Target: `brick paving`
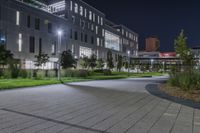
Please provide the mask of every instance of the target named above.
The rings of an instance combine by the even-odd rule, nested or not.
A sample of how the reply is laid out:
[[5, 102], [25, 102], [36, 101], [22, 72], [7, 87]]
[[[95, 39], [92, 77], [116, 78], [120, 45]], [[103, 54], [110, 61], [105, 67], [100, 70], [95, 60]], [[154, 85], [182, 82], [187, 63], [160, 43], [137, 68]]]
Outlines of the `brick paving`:
[[200, 133], [200, 110], [154, 96], [148, 93], [145, 88], [148, 84], [156, 84], [166, 79], [156, 78], [149, 79], [126, 79], [102, 81], [94, 81], [77, 83], [73, 83], [66, 85], [54, 85], [4, 91], [0, 91], [0, 133]]

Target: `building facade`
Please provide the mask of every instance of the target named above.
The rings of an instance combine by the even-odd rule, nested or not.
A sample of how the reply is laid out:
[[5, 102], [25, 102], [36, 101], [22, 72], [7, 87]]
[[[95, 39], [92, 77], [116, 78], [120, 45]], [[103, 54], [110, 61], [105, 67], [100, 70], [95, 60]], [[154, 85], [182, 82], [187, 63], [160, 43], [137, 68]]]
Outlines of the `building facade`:
[[146, 49], [145, 47], [146, 52], [154, 52], [159, 51], [160, 46], [160, 42], [158, 38], [156, 37], [149, 37], [147, 38], [146, 39]]
[[[58, 56], [60, 52], [70, 49], [73, 53], [74, 57], [78, 59], [84, 56], [91, 56], [92, 54], [96, 54], [98, 58], [106, 59], [106, 54], [109, 49], [113, 51], [113, 56], [120, 55], [126, 56], [129, 50], [132, 57], [137, 56], [138, 46], [138, 34], [134, 32], [122, 25], [117, 25], [107, 20], [105, 14], [81, 0], [47, 0], [49, 1], [41, 0], [0, 0], [0, 45], [5, 45], [5, 47], [13, 53], [16, 59], [20, 59], [24, 68], [29, 69], [34, 69], [35, 55], [42, 53], [48, 54], [50, 57], [50, 61], [42, 68], [51, 69], [55, 68], [58, 60]], [[62, 31], [62, 35], [58, 35], [58, 30]], [[60, 42], [61, 46], [58, 45]]]

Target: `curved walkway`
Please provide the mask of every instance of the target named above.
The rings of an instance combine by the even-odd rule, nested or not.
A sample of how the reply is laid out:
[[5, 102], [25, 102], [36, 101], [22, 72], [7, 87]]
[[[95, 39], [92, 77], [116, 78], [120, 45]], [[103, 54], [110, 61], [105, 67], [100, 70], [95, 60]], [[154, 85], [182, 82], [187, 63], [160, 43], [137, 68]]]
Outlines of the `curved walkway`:
[[183, 105], [169, 100], [163, 99], [151, 94], [148, 89], [144, 88], [151, 84], [155, 85], [165, 81], [167, 77], [155, 77], [151, 78], [146, 78], [113, 80], [103, 81], [93, 81], [77, 83], [73, 83], [65, 85], [55, 85], [29, 88], [0, 92], [0, 133], [76, 133], [200, 133], [200, 110], [198, 109]]

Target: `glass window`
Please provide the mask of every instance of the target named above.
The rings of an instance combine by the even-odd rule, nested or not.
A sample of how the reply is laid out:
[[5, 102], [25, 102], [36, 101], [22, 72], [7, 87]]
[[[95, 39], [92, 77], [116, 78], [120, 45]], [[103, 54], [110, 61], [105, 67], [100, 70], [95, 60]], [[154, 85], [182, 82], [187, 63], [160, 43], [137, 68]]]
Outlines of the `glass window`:
[[29, 14], [27, 17], [27, 27], [30, 28], [31, 26], [31, 18]]
[[76, 2], [75, 5], [74, 12], [77, 13], [78, 13], [78, 4]]
[[74, 33], [74, 39], [77, 40], [78, 40], [78, 32], [76, 30]]
[[117, 35], [110, 32], [106, 30], [105, 33], [105, 47], [113, 50], [120, 51], [120, 37]]
[[16, 13], [16, 25], [19, 25], [20, 23], [20, 12], [18, 10]]
[[22, 35], [23, 34], [19, 33], [18, 40], [18, 51], [21, 52], [22, 50]]
[[41, 55], [42, 51], [42, 38], [39, 38], [39, 52]]
[[97, 37], [97, 46], [100, 46], [100, 38]]
[[98, 26], [96, 26], [96, 34], [98, 34]]
[[84, 47], [80, 46], [79, 53], [80, 57], [86, 57], [84, 56], [88, 57], [91, 57], [92, 53], [92, 49], [87, 47]]
[[80, 15], [83, 16], [83, 8], [84, 7], [80, 6]]
[[92, 11], [89, 11], [89, 20], [92, 20]]
[[1, 29], [0, 31], [0, 45], [5, 45], [6, 43], [6, 36], [5, 31], [4, 33]]
[[70, 1], [70, 9], [72, 12], [73, 8], [73, 3], [74, 2]]
[[31, 36], [30, 36], [29, 40], [30, 48], [29, 46], [29, 51], [30, 53], [34, 53], [35, 51], [35, 37]]
[[55, 55], [56, 53], [56, 42], [53, 42], [52, 44], [51, 51], [52, 55]]
[[101, 25], [103, 25], [103, 18], [101, 16]]
[[93, 13], [93, 22], [95, 22], [95, 17], [96, 17], [95, 13]]
[[48, 22], [48, 33], [52, 33], [52, 23]]
[[87, 9], [85, 7], [85, 18], [87, 18]]
[[35, 20], [35, 28], [36, 30], [40, 30], [40, 20], [41, 19], [37, 18]]

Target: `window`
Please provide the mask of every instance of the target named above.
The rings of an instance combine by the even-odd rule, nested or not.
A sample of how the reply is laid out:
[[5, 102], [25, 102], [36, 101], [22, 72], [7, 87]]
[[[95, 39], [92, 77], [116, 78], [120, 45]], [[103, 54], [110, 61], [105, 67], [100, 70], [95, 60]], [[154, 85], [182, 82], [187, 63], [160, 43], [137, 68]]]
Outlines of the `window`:
[[103, 18], [101, 16], [101, 25], [103, 25]]
[[105, 33], [105, 47], [113, 50], [120, 51], [120, 37], [117, 35], [110, 32], [106, 30]]
[[72, 12], [73, 8], [73, 3], [74, 2], [70, 1], [70, 9]]
[[84, 56], [88, 57], [91, 57], [92, 53], [92, 49], [87, 47], [84, 47], [80, 46], [79, 53], [80, 57], [86, 57]]
[[85, 7], [85, 18], [87, 18], [87, 9]]
[[73, 36], [73, 30], [71, 28], [70, 33], [70, 37], [72, 40]]
[[77, 40], [78, 40], [78, 32], [76, 30], [74, 33], [74, 39]]
[[31, 26], [31, 18], [29, 14], [27, 17], [27, 27], [30, 28]]
[[40, 20], [41, 19], [37, 18], [35, 20], [35, 28], [36, 30], [40, 30]]
[[76, 53], [75, 52], [75, 47], [73, 43], [72, 45], [72, 54]]
[[93, 13], [93, 22], [95, 22], [95, 17], [96, 17], [95, 13]]
[[97, 37], [97, 46], [100, 46], [100, 38]]
[[52, 23], [48, 22], [48, 33], [52, 33]]
[[77, 13], [78, 13], [78, 4], [76, 2], [75, 5], [74, 12]]
[[105, 31], [106, 30], [102, 29], [102, 34], [103, 38], [105, 35]]
[[98, 24], [100, 24], [100, 17], [98, 15]]
[[80, 6], [80, 15], [83, 16], [83, 8], [84, 7]]
[[34, 53], [35, 51], [35, 37], [31, 36], [30, 36], [29, 40], [30, 48], [29, 46], [29, 51], [30, 53]]
[[4, 31], [0, 30], [0, 45], [5, 45], [6, 43], [6, 35]]
[[98, 34], [98, 26], [96, 26], [96, 34]]
[[39, 54], [43, 53], [42, 52], [42, 38], [39, 38]]
[[85, 21], [84, 20], [80, 20], [80, 25], [83, 30], [85, 27]]
[[89, 20], [92, 20], [92, 13], [93, 12], [89, 11]]
[[94, 44], [94, 36], [91, 36], [91, 44]]
[[95, 25], [91, 24], [91, 30], [94, 31], [94, 26]]
[[22, 35], [23, 34], [19, 33], [18, 40], [18, 51], [21, 52], [22, 50]]
[[16, 13], [16, 25], [18, 25], [19, 27], [20, 21], [20, 12], [18, 10]]
[[75, 16], [72, 16], [72, 22], [75, 23]]
[[81, 31], [81, 42], [83, 42], [83, 33]]
[[85, 35], [85, 43], [89, 42], [88, 41], [88, 37], [86, 33]]
[[56, 53], [56, 42], [53, 42], [51, 47], [51, 51], [52, 55], [55, 55]]

